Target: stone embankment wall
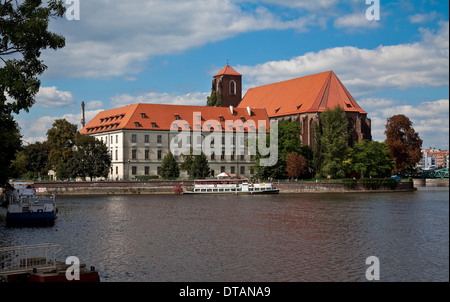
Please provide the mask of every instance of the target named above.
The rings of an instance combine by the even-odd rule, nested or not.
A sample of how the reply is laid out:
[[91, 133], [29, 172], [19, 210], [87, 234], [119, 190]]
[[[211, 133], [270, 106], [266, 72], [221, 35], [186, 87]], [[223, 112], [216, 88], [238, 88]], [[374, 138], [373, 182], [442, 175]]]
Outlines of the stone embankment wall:
[[[148, 182], [58, 182], [36, 183], [34, 187], [42, 189], [40, 194], [75, 195], [103, 195], [126, 194], [174, 194], [174, 187], [181, 183], [178, 181], [150, 181]], [[283, 182], [279, 184], [280, 189], [280, 193], [340, 193], [363, 192], [401, 192], [415, 190], [414, 187], [412, 190], [409, 182], [399, 182], [396, 190], [391, 190], [383, 187], [378, 190], [367, 190], [359, 183], [355, 190], [348, 189], [342, 184], [334, 183]], [[193, 186], [193, 181], [184, 181], [183, 186], [188, 187]]]

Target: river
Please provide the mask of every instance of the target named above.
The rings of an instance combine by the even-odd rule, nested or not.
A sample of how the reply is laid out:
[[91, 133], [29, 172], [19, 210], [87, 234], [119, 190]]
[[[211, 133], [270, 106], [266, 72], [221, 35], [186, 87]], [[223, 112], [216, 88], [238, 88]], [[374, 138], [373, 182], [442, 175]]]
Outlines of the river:
[[53, 243], [63, 246], [57, 258], [63, 262], [68, 256], [75, 256], [88, 265], [97, 267], [102, 281], [199, 282], [239, 282], [358, 281], [366, 281], [367, 258], [374, 255], [379, 259], [380, 281], [449, 281], [449, 188], [419, 188], [416, 192], [396, 193], [308, 194], [286, 194], [261, 196], [187, 196], [165, 195], [62, 196], [57, 199], [59, 211], [57, 221], [53, 227], [29, 228], [6, 228], [4, 222], [4, 217], [0, 217], [0, 247]]

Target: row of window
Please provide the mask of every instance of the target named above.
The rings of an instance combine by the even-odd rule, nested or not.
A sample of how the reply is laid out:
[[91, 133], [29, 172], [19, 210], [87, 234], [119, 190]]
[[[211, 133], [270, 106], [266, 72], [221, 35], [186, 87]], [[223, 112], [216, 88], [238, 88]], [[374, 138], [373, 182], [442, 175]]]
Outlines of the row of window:
[[[226, 167], [222, 165], [221, 169], [221, 173], [224, 172], [228, 172], [231, 174], [235, 174], [236, 172], [236, 168], [235, 166], [231, 166], [229, 171], [226, 171]], [[137, 176], [138, 174], [138, 167], [136, 166], [132, 166], [131, 169], [131, 175], [133, 176]], [[239, 171], [241, 175], [245, 175], [248, 167], [242, 166], [239, 167]], [[145, 166], [144, 169], [144, 174], [142, 175], [150, 175], [151, 170], [149, 166]], [[119, 175], [119, 168], [117, 165], [115, 168], [115, 174]], [[160, 165], [157, 168], [157, 175], [160, 175], [161, 169]], [[249, 168], [250, 174], [252, 175], [254, 174], [254, 170], [253, 168]], [[211, 169], [211, 175], [213, 176], [215, 175], [215, 171]], [[114, 174], [113, 172], [114, 172], [113, 168], [111, 168], [111, 174]]]
[[[136, 149], [132, 149], [131, 158], [133, 160], [137, 160], [138, 158], [138, 150]], [[144, 152], [144, 159], [146, 160], [150, 160], [150, 151], [151, 150], [147, 149]], [[157, 150], [157, 159], [162, 161], [163, 157], [163, 150]], [[211, 161], [212, 160], [216, 160], [216, 154], [212, 153], [210, 156]], [[230, 155], [230, 160], [234, 160], [236, 159], [236, 155], [234, 153]], [[225, 160], [225, 154], [224, 153], [220, 154], [220, 160]], [[245, 160], [245, 155], [240, 154], [242, 155], [239, 155], [239, 159], [243, 161]], [[115, 155], [115, 159], [117, 162], [118, 158], [118, 150], [116, 150]], [[250, 160], [254, 161], [254, 155], [250, 155]], [[178, 155], [174, 155], [176, 160], [180, 160]]]

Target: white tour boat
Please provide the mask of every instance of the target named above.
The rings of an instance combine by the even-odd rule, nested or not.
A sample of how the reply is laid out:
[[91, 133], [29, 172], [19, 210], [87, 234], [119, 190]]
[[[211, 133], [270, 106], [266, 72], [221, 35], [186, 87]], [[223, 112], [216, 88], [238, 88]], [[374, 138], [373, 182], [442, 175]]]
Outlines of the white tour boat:
[[183, 190], [183, 194], [208, 194], [212, 195], [221, 194], [278, 194], [280, 190], [274, 184], [270, 183], [250, 183], [248, 179], [214, 179], [210, 180], [195, 180], [193, 188], [189, 190], [187, 189]]

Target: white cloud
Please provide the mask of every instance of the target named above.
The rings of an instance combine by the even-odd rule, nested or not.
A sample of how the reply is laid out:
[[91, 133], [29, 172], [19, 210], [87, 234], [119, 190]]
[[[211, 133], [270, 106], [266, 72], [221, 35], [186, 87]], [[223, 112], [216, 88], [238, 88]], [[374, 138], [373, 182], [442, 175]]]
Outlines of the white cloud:
[[370, 112], [370, 117], [372, 121], [372, 135], [374, 140], [381, 141], [385, 141], [385, 128], [388, 118], [398, 114], [402, 114], [408, 117], [413, 123], [413, 127], [424, 142], [423, 147], [435, 147], [445, 149], [449, 149], [449, 100], [445, 99], [423, 102], [416, 105], [402, 105], [397, 101], [391, 99], [377, 98], [368, 98], [357, 101], [363, 108]]
[[211, 94], [207, 93], [195, 92], [182, 95], [178, 95], [173, 93], [161, 93], [152, 92], [137, 96], [133, 96], [126, 94], [113, 96], [110, 103], [113, 108], [139, 103], [165, 104], [180, 105], [206, 106], [207, 97]]
[[346, 15], [339, 17], [335, 20], [334, 25], [337, 28], [341, 28], [353, 30], [357, 30], [365, 28], [369, 28], [371, 29], [380, 27], [380, 23], [376, 21], [370, 21], [366, 19], [366, 17], [365, 12], [357, 12], [357, 13]]
[[60, 91], [54, 86], [51, 87], [41, 87], [35, 98], [36, 102], [36, 106], [47, 108], [63, 107], [72, 104], [74, 101], [74, 99], [71, 92], [67, 91]]
[[103, 107], [103, 102], [99, 100], [93, 100], [86, 103], [86, 109], [97, 109]]
[[[53, 123], [58, 119], [65, 119], [69, 122], [78, 126], [78, 130], [81, 130], [81, 112], [77, 114], [65, 114], [61, 116], [42, 116], [37, 119], [31, 119], [26, 116], [28, 115], [20, 115], [17, 119], [24, 142], [33, 143], [38, 141], [42, 142], [47, 140], [46, 134], [48, 130], [52, 127]], [[95, 117], [99, 113], [104, 110], [102, 108], [97, 110], [89, 110], [85, 112], [86, 120], [89, 121]]]
[[441, 22], [439, 31], [435, 33], [426, 29], [421, 29], [422, 40], [416, 43], [387, 46], [380, 46], [374, 49], [362, 49], [350, 46], [332, 48], [310, 53], [287, 60], [281, 61], [273, 61], [254, 66], [237, 66], [238, 70], [245, 75], [246, 89], [253, 87], [331, 70], [333, 70], [353, 95], [358, 96], [366, 95], [377, 91], [393, 89], [405, 89], [415, 87], [436, 87], [448, 85], [449, 81], [449, 22]]
[[[174, 0], [157, 1], [119, 0], [98, 0], [96, 1], [84, 1], [81, 6], [80, 21], [59, 20], [52, 24], [54, 31], [62, 33], [66, 38], [66, 47], [56, 52], [50, 51], [44, 53], [43, 58], [49, 68], [45, 75], [50, 77], [60, 75], [64, 71], [64, 76], [75, 77], [104, 78], [122, 76], [132, 79], [129, 75], [137, 74], [143, 70], [145, 62], [152, 56], [172, 54], [184, 51], [191, 48], [226, 39], [241, 33], [269, 29], [281, 30], [291, 28], [302, 32], [311, 24], [317, 24], [313, 15], [285, 21], [260, 5], [250, 11], [240, 8], [239, 1], [227, 0], [186, 0], [181, 2]], [[294, 6], [294, 1], [286, 1]]]
[[433, 21], [437, 16], [437, 13], [434, 11], [429, 13], [423, 14], [415, 14], [408, 17], [409, 21], [414, 24], [417, 23], [424, 23]]

